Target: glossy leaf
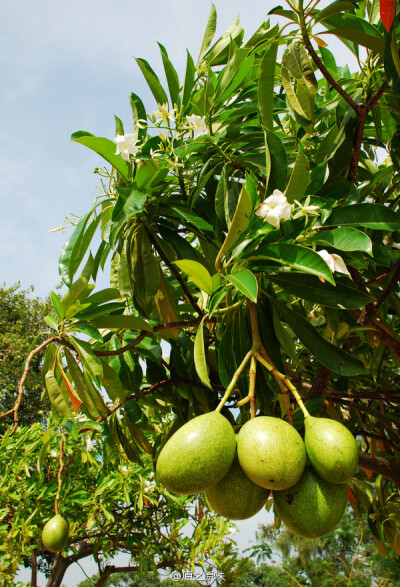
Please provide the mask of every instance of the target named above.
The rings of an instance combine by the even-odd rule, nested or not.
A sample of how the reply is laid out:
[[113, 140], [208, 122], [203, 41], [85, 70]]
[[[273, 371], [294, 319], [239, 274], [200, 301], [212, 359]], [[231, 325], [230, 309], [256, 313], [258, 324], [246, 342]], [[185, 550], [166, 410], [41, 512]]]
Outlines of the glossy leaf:
[[204, 385], [210, 389], [212, 388], [209, 378], [206, 357], [205, 353], [204, 338], [203, 328], [204, 328], [203, 319], [198, 327], [195, 338], [194, 345], [194, 362], [196, 370], [200, 380]]
[[359, 44], [383, 56], [385, 49], [385, 41], [377, 28], [364, 19], [353, 14], [345, 13], [339, 13], [325, 18], [322, 24], [329, 27], [329, 31], [339, 37]]
[[242, 270], [224, 275], [227, 280], [234, 285], [236, 289], [242, 293], [251, 300], [256, 303], [258, 294], [258, 287], [257, 280], [253, 273], [246, 269], [242, 269]]
[[101, 395], [94, 386], [89, 387], [86, 383], [82, 372], [70, 351], [66, 347], [63, 351], [67, 362], [69, 372], [76, 389], [77, 393], [88, 412], [91, 417], [96, 419], [107, 414], [109, 410], [107, 408]]
[[188, 276], [189, 280], [193, 283], [200, 289], [210, 295], [212, 294], [213, 290], [213, 285], [212, 281], [211, 276], [206, 268], [199, 262], [185, 259], [173, 262], [175, 265]]
[[77, 131], [71, 135], [71, 140], [87, 147], [94, 151], [105, 159], [109, 163], [113, 166], [126, 182], [128, 182], [131, 176], [131, 166], [121, 156], [115, 154], [116, 146], [114, 142], [107, 138], [101, 137], [97, 137], [85, 131]]
[[194, 86], [195, 76], [195, 68], [193, 59], [188, 50], [187, 52], [187, 59], [185, 75], [182, 100], [183, 106], [186, 106], [188, 103]]
[[174, 67], [169, 59], [168, 54], [165, 48], [162, 44], [158, 43], [161, 53], [163, 64], [168, 86], [171, 99], [172, 106], [178, 104], [179, 86], [179, 81], [177, 73]]
[[217, 14], [216, 9], [213, 3], [212, 3], [205, 32], [203, 38], [198, 60], [200, 61], [200, 59], [210, 45], [215, 34], [217, 22]]
[[372, 242], [368, 235], [356, 229], [349, 227], [343, 227], [330, 230], [319, 231], [307, 240], [330, 246], [343, 251], [363, 251], [371, 255], [372, 255]]
[[268, 129], [273, 130], [273, 112], [274, 90], [274, 80], [278, 47], [279, 45], [279, 39], [270, 45], [264, 54], [261, 62], [258, 83], [258, 105], [263, 125]]
[[91, 322], [96, 328], [102, 328], [124, 330], [124, 329], [140, 331], [144, 330], [145, 331], [152, 332], [152, 328], [146, 321], [141, 318], [131, 315], [127, 315], [123, 315], [101, 316], [101, 317], [92, 319]]
[[[159, 271], [160, 280], [159, 283], [159, 288], [154, 298], [154, 301], [160, 318], [162, 323], [167, 323], [178, 322], [178, 317], [176, 311], [176, 307], [163, 272], [160, 266]], [[167, 329], [173, 337], [177, 337], [180, 331], [180, 327], [172, 327]]]
[[67, 311], [77, 299], [79, 299], [82, 294], [87, 290], [88, 285], [88, 281], [85, 277], [81, 276], [70, 286], [70, 288], [63, 297], [61, 301], [63, 310], [63, 314], [65, 315]]
[[248, 227], [253, 207], [251, 198], [245, 187], [242, 187], [236, 209], [227, 235], [218, 254], [219, 258], [221, 258], [228, 253], [228, 252], [235, 244], [243, 233]]
[[335, 372], [345, 376], [353, 376], [365, 373], [364, 365], [361, 362], [323, 338], [313, 326], [304, 318], [298, 313], [277, 301], [275, 298], [270, 298], [279, 314], [285, 319], [295, 333], [305, 346], [320, 363]]
[[365, 203], [363, 204], [356, 204], [339, 208], [335, 208], [332, 213], [324, 224], [324, 226], [332, 226], [357, 225], [366, 227], [377, 230], [385, 230], [394, 231], [400, 229], [400, 216], [391, 209], [382, 205]]
[[328, 283], [324, 283], [316, 276], [293, 272], [285, 273], [270, 274], [269, 279], [280, 287], [289, 294], [327, 307], [353, 309], [362, 308], [373, 300], [369, 296], [349, 285], [338, 283], [334, 286]]
[[308, 159], [301, 148], [299, 148], [294, 167], [284, 194], [286, 197], [288, 202], [291, 203], [296, 199], [301, 200], [305, 193], [308, 185], [310, 173], [310, 168]]
[[59, 319], [63, 319], [63, 308], [62, 303], [59, 297], [55, 292], [51, 291], [50, 294], [52, 303], [57, 315]]
[[166, 94], [156, 74], [149, 64], [145, 59], [139, 58], [135, 58], [136, 61], [151, 91], [158, 105], [168, 104], [168, 99]]
[[297, 245], [285, 243], [275, 243], [277, 244], [264, 245], [260, 246], [255, 253], [248, 253], [244, 258], [255, 260], [269, 259], [294, 268], [295, 269], [321, 277], [333, 284], [335, 283], [333, 279], [332, 274], [328, 266], [316, 252], [309, 248]]
[[157, 292], [159, 287], [159, 263], [152, 251], [152, 246], [148, 235], [145, 229], [139, 229], [135, 236], [133, 251], [131, 256], [132, 270], [132, 276], [134, 284], [133, 290], [135, 298], [146, 313], [150, 312], [150, 309], [153, 299]]

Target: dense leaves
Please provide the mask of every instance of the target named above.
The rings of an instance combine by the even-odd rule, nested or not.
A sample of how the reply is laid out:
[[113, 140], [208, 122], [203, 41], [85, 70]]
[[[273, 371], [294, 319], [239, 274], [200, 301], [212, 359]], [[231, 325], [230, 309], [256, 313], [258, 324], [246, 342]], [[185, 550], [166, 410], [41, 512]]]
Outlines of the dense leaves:
[[[117, 154], [110, 140], [80, 130], [71, 139], [97, 152], [112, 168], [99, 171], [107, 187], [77, 224], [60, 256], [60, 274], [67, 290], [62, 300], [53, 299], [55, 315], [46, 319], [51, 331], [44, 343], [43, 375], [46, 392], [61, 431], [78, 425], [100, 432], [104, 467], [117, 467], [121, 455], [139, 468], [155, 460], [164, 441], [187, 420], [214, 409], [224, 410], [236, 429], [254, 415], [273, 415], [290, 421], [302, 432], [304, 419], [294, 403], [302, 399], [312, 413], [342, 421], [359, 440], [361, 466], [351, 485], [354, 510], [369, 512], [375, 539], [392, 556], [396, 548], [388, 518], [398, 519], [400, 401], [397, 389], [400, 354], [399, 322], [400, 234], [399, 195], [399, 117], [400, 91], [397, 16], [388, 33], [379, 18], [379, 2], [334, 2], [321, 10], [318, 2], [304, 7], [302, 0], [286, 9], [275, 7], [270, 13], [285, 18], [290, 27], [265, 21], [247, 41], [237, 21], [215, 42], [216, 12], [212, 6], [197, 64], [188, 53], [185, 77], [180, 80], [164, 46], [160, 47], [167, 87], [152, 66], [141, 58], [135, 59], [159, 107], [147, 115], [139, 96], [131, 94], [133, 132], [123, 136], [127, 123], [116, 117]], [[329, 47], [329, 35], [335, 35], [359, 60], [356, 72], [338, 63]], [[106, 267], [111, 259], [110, 288], [95, 290], [98, 272]], [[172, 422], [171, 427], [153, 424], [163, 418]], [[90, 250], [96, 234], [101, 242], [97, 250]]]

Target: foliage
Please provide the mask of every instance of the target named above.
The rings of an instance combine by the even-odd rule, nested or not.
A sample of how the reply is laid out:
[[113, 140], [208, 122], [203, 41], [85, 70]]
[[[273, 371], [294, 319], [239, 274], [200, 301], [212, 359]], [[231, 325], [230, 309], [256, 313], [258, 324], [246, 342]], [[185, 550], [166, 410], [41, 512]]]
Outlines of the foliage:
[[[10, 287], [3, 285], [0, 289], [0, 322], [2, 326], [0, 333], [0, 411], [5, 412], [12, 408], [18, 395], [18, 382], [21, 376], [22, 366], [32, 346], [36, 346], [35, 340], [40, 331], [46, 331], [47, 326], [43, 318], [51, 311], [51, 304], [38, 298], [30, 298], [33, 288], [22, 292], [18, 283]], [[41, 357], [37, 356], [31, 363], [28, 377], [25, 384], [25, 395], [22, 405], [20, 419], [21, 425], [27, 425], [36, 421], [48, 406], [48, 400], [41, 400], [42, 391], [41, 376]], [[4, 432], [7, 424], [12, 423], [12, 418], [5, 421], [0, 422], [0, 430]]]
[[[286, 573], [287, 578], [294, 577], [284, 584], [293, 585], [293, 578], [302, 585], [322, 585], [326, 586], [344, 584], [359, 587], [370, 587], [374, 585], [397, 585], [400, 579], [400, 565], [394, 560], [383, 556], [378, 550], [371, 535], [368, 531], [368, 521], [365, 515], [357, 519], [349, 508], [337, 529], [324, 537], [316, 539], [306, 539], [298, 537], [286, 530], [282, 527], [278, 529], [273, 526], [262, 526], [259, 538], [261, 546], [265, 544], [272, 546], [274, 550], [282, 561], [281, 567]], [[257, 571], [261, 572], [262, 567], [257, 567]]]
[[[130, 462], [122, 455], [116, 445], [113, 456], [105, 455], [101, 437], [97, 441], [93, 437], [98, 424], [85, 422], [86, 432], [79, 433], [74, 423], [64, 421], [62, 425], [53, 418], [49, 420], [46, 431], [40, 423], [21, 428], [13, 436], [8, 429], [0, 442], [0, 472], [2, 480], [0, 491], [0, 575], [4, 583], [13, 578], [19, 564], [27, 557], [40, 562], [39, 567], [49, 578], [48, 585], [59, 586], [65, 571], [70, 564], [90, 555], [94, 556], [105, 575], [111, 567], [107, 563], [118, 553], [129, 553], [132, 559], [131, 566], [138, 576], [161, 569], [188, 568], [195, 560], [205, 568], [234, 566], [236, 551], [231, 540], [224, 540], [230, 531], [230, 523], [216, 516], [198, 515], [189, 497], [183, 496], [171, 498], [168, 493], [154, 483], [150, 458], [143, 455], [142, 465]], [[54, 514], [54, 501], [59, 486], [60, 512], [69, 524], [70, 538], [66, 557], [50, 555], [42, 546], [40, 537], [43, 526]], [[65, 466], [59, 479], [60, 440], [64, 444], [61, 459]]]
[[[149, 62], [135, 59], [158, 105], [158, 110], [148, 115], [140, 98], [132, 92], [133, 133], [125, 133], [123, 122], [116, 116], [116, 143], [80, 130], [71, 139], [97, 152], [112, 168], [98, 169], [104, 191], [77, 224], [60, 256], [60, 275], [68, 289], [62, 300], [52, 293], [55, 316], [46, 318], [52, 332], [34, 352], [45, 350], [42, 378], [61, 434], [79, 444], [81, 420], [101, 452], [102, 468], [118, 478], [120, 458], [128, 458], [137, 474], [147, 471], [170, 435], [187, 420], [216, 408], [228, 417], [236, 429], [256, 414], [283, 417], [301, 431], [308, 412], [342, 421], [359, 440], [361, 469], [349, 484], [348, 496], [358, 514], [367, 511], [374, 540], [393, 557], [396, 546], [396, 521], [399, 517], [399, 396], [396, 388], [400, 355], [399, 322], [400, 235], [399, 196], [399, 128], [400, 64], [398, 56], [399, 15], [380, 20], [379, 1], [335, 2], [321, 9], [318, 1], [307, 5], [287, 0], [288, 8], [274, 7], [270, 16], [287, 19], [284, 26], [265, 21], [247, 41], [237, 19], [213, 45], [217, 16], [213, 5], [197, 63], [188, 52], [185, 76], [180, 81], [163, 45], [159, 45], [168, 88], [164, 88]], [[337, 37], [357, 59], [360, 68], [353, 72], [337, 63], [324, 38]], [[98, 271], [104, 269], [111, 258], [110, 288], [94, 291]], [[95, 511], [105, 525], [113, 522], [99, 502]], [[192, 558], [198, 557], [207, 541], [204, 535], [192, 548]], [[68, 482], [61, 483], [61, 502], [68, 512]], [[73, 540], [80, 524], [71, 511]], [[17, 428], [21, 392], [13, 410]], [[100, 247], [90, 250], [94, 234], [100, 236]], [[101, 547], [111, 553], [114, 547], [106, 540]], [[72, 458], [65, 468], [81, 467]], [[43, 463], [51, 445], [44, 444]]]

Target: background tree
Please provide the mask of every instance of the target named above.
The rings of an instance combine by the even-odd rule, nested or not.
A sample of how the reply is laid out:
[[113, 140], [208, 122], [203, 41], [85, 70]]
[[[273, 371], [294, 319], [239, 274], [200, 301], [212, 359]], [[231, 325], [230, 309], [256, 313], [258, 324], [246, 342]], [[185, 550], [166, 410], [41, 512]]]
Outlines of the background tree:
[[[13, 408], [18, 394], [18, 385], [23, 369], [23, 364], [40, 333], [47, 331], [48, 327], [45, 321], [45, 317], [51, 310], [52, 306], [49, 301], [44, 301], [39, 298], [32, 298], [33, 289], [22, 291], [18, 284], [8, 287], [4, 284], [0, 289], [0, 322], [2, 326], [0, 332], [0, 408], [3, 413]], [[28, 425], [43, 417], [43, 411], [50, 406], [47, 398], [42, 399], [43, 386], [41, 380], [41, 368], [42, 358], [39, 354], [31, 362], [28, 376], [25, 382], [23, 400], [20, 421], [22, 425]], [[0, 430], [3, 432], [12, 419], [9, 418], [0, 422]]]
[[[380, 21], [379, 2], [336, 2], [322, 9], [318, 3], [288, 2], [288, 10], [277, 7], [270, 12], [287, 18], [285, 26], [265, 21], [247, 41], [237, 19], [215, 43], [216, 15], [212, 7], [197, 63], [188, 53], [185, 77], [180, 81], [164, 47], [160, 45], [168, 93], [147, 61], [136, 59], [159, 108], [148, 116], [141, 99], [132, 92], [133, 133], [125, 133], [123, 122], [116, 116], [115, 142], [79, 130], [71, 139], [98, 152], [112, 167], [97, 171], [103, 180], [103, 192], [78, 223], [60, 255], [60, 274], [68, 290], [62, 300], [52, 294], [55, 317], [47, 319], [53, 331], [33, 353], [45, 351], [43, 372], [46, 389], [54, 411], [67, 422], [85, 419], [96, 422], [94, 439], [102, 446], [104, 465], [112, 464], [116, 450], [137, 461], [143, 439], [136, 431], [143, 415], [156, 420], [150, 433], [153, 460], [169, 436], [187, 420], [214, 409], [223, 412], [237, 429], [252, 416], [268, 415], [286, 419], [302, 432], [307, 413], [340, 420], [359, 439], [361, 469], [348, 486], [350, 500], [368, 513], [375, 539], [391, 551], [397, 550], [396, 521], [399, 516], [399, 395], [397, 390], [400, 346], [398, 335], [400, 252], [398, 112], [400, 85], [397, 39], [400, 26], [398, 16]], [[354, 53], [360, 65], [356, 72], [339, 65], [323, 38], [334, 34]], [[105, 267], [111, 258], [110, 288], [93, 292], [99, 270]], [[24, 377], [14, 409], [14, 433], [18, 429]], [[95, 232], [100, 238], [99, 248], [89, 251]]]

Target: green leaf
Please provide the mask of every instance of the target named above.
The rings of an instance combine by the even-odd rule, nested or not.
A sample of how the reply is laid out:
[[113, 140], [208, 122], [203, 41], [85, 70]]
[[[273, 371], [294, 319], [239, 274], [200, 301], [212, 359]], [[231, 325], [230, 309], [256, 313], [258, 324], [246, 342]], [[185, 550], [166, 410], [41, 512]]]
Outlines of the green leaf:
[[51, 403], [53, 408], [64, 417], [70, 418], [72, 417], [72, 413], [68, 403], [65, 398], [55, 376], [54, 368], [46, 372], [45, 379], [45, 384], [49, 397]]
[[376, 27], [363, 18], [347, 13], [339, 13], [325, 18], [322, 24], [328, 28], [329, 32], [339, 37], [364, 46], [381, 55], [384, 55], [385, 49], [385, 40]]
[[250, 270], [244, 269], [240, 270], [240, 271], [228, 274], [224, 276], [228, 281], [234, 285], [236, 289], [242, 293], [254, 302], [257, 303], [258, 288], [257, 279]]
[[357, 289], [344, 284], [338, 283], [334, 286], [330, 284], [321, 282], [316, 276], [293, 272], [285, 273], [269, 274], [269, 280], [276, 284], [289, 294], [327, 307], [353, 309], [361, 308], [372, 301], [370, 297]]
[[307, 115], [299, 101], [299, 100], [293, 88], [292, 83], [290, 77], [289, 71], [286, 67], [282, 65], [281, 68], [281, 79], [285, 92], [287, 105], [293, 117], [298, 124], [304, 127], [308, 127], [312, 122], [310, 118]]
[[377, 230], [385, 230], [394, 231], [400, 229], [400, 216], [391, 209], [383, 205], [370, 203], [365, 203], [361, 204], [356, 204], [334, 209], [332, 213], [324, 224], [324, 226], [338, 226], [349, 225], [351, 226], [358, 225]]
[[141, 99], [134, 93], [130, 93], [130, 101], [132, 113], [133, 121], [133, 128], [138, 130], [138, 139], [142, 139], [146, 136], [146, 132], [147, 132], [146, 128], [140, 128], [136, 126], [137, 121], [141, 120], [143, 126], [147, 126], [146, 117], [146, 110]]
[[114, 167], [127, 183], [130, 179], [131, 175], [131, 165], [120, 156], [115, 154], [116, 147], [114, 142], [107, 138], [97, 137], [85, 131], [77, 131], [71, 135], [71, 140], [89, 148], [101, 156]]
[[193, 59], [191, 55], [187, 49], [187, 61], [185, 75], [183, 90], [182, 101], [183, 106], [185, 107], [188, 105], [192, 92], [194, 86], [195, 74], [195, 68]]
[[80, 340], [75, 337], [69, 336], [70, 340], [78, 353], [82, 362], [89, 370], [91, 374], [95, 377], [102, 377], [103, 371], [101, 361], [98, 357], [96, 357], [90, 344], [85, 341]]
[[229, 230], [220, 250], [218, 255], [218, 259], [222, 258], [236, 243], [242, 234], [248, 227], [253, 208], [252, 200], [245, 186], [243, 186], [240, 193], [238, 203]]
[[106, 288], [93, 294], [86, 299], [86, 303], [95, 305], [97, 306], [110, 301], [121, 298], [121, 295], [118, 289], [114, 288]]
[[264, 54], [260, 66], [258, 82], [258, 105], [263, 125], [268, 129], [273, 130], [273, 115], [274, 97], [275, 71], [279, 38], [271, 44]]
[[281, 140], [276, 134], [265, 128], [266, 149], [268, 153], [269, 165], [269, 176], [267, 194], [271, 194], [275, 188], [281, 191], [284, 191], [286, 185], [288, 165], [287, 162], [287, 157], [285, 148]]
[[145, 59], [139, 58], [135, 58], [136, 61], [143, 74], [150, 89], [158, 105], [168, 104], [168, 99], [166, 94], [156, 74], [149, 64]]
[[121, 223], [135, 215], [143, 211], [144, 205], [148, 196], [147, 194], [136, 189], [134, 189], [119, 187], [121, 188], [117, 188], [118, 198], [113, 210], [112, 217], [112, 221], [116, 223]]
[[57, 331], [59, 326], [58, 322], [55, 317], [51, 315], [48, 315], [44, 317], [44, 320], [49, 327]]
[[177, 73], [174, 67], [168, 57], [167, 52], [165, 48], [162, 44], [158, 43], [161, 53], [163, 64], [168, 86], [171, 99], [172, 106], [176, 105], [178, 104], [179, 88], [179, 81]]
[[271, 301], [275, 306], [278, 312], [287, 322], [298, 337], [315, 358], [319, 362], [336, 373], [345, 376], [352, 376], [364, 374], [365, 370], [362, 362], [325, 340], [310, 323], [296, 312], [278, 302], [275, 298], [271, 297]]
[[204, 343], [203, 322], [204, 318], [198, 327], [195, 339], [194, 346], [194, 362], [196, 370], [200, 380], [204, 385], [210, 389], [212, 389], [208, 374]]
[[88, 281], [85, 277], [81, 276], [70, 286], [70, 288], [63, 297], [61, 303], [62, 303], [63, 313], [65, 315], [67, 311], [77, 299], [79, 299], [82, 294], [87, 290], [88, 285]]
[[353, 10], [358, 6], [355, 3], [349, 0], [337, 0], [318, 12], [315, 16], [315, 20], [319, 22], [333, 15], [338, 13]]
[[71, 264], [71, 260], [74, 250], [79, 249], [88, 221], [92, 214], [92, 212], [90, 212], [80, 219], [71, 236], [65, 244], [62, 250], [59, 260], [59, 273], [64, 283], [70, 288], [73, 275]]
[[101, 385], [106, 389], [107, 393], [113, 402], [115, 402], [119, 400], [124, 401], [128, 393], [125, 389], [121, 381], [118, 376], [113, 369], [104, 359], [100, 358], [101, 363], [102, 367]]
[[191, 225], [192, 225], [196, 228], [201, 232], [207, 236], [210, 233], [212, 236], [214, 234], [214, 230], [211, 224], [199, 216], [190, 212], [185, 209], [179, 208], [176, 206], [171, 206], [170, 209], [179, 215]]
[[315, 76], [313, 67], [305, 47], [298, 41], [293, 41], [285, 52], [282, 57], [282, 63], [292, 74], [298, 83], [302, 84], [307, 91], [311, 96], [315, 95], [318, 89], [318, 83]]
[[251, 252], [241, 258], [245, 259], [258, 261], [263, 259], [267, 259], [275, 261], [302, 271], [308, 273], [321, 277], [333, 284], [335, 283], [333, 279], [331, 271], [320, 255], [311, 249], [303, 246], [285, 243], [276, 243], [262, 246], [260, 246], [255, 252]]
[[212, 2], [208, 20], [201, 47], [198, 60], [199, 61], [204, 53], [210, 45], [215, 34], [217, 22], [217, 15], [216, 8]]
[[63, 319], [63, 308], [61, 300], [55, 292], [51, 291], [50, 294], [53, 306], [59, 319]]
[[253, 55], [249, 55], [248, 49], [242, 48], [244, 49], [237, 49], [218, 78], [218, 83], [212, 101], [213, 104], [217, 103], [221, 104], [240, 86], [252, 67], [255, 56]]
[[157, 185], [162, 182], [168, 173], [168, 168], [164, 167], [160, 167], [157, 163], [149, 159], [150, 160], [142, 160], [137, 164], [136, 169], [135, 182], [139, 190], [148, 189]]
[[97, 328], [102, 328], [124, 330], [124, 329], [140, 331], [144, 330], [145, 331], [152, 332], [152, 327], [144, 320], [140, 318], [135, 316], [125, 315], [113, 315], [111, 316], [102, 316], [98, 318], [91, 320], [91, 324], [92, 324]]
[[66, 359], [70, 375], [75, 386], [77, 394], [87, 410], [91, 418], [97, 419], [107, 414], [109, 410], [107, 408], [101, 395], [94, 386], [89, 387], [86, 383], [83, 375], [71, 352], [66, 347], [63, 351]]
[[206, 268], [199, 262], [185, 259], [184, 259], [173, 262], [175, 265], [189, 277], [190, 281], [196, 285], [200, 289], [210, 295], [213, 293], [213, 285], [212, 281], [211, 276]]
[[157, 293], [159, 286], [159, 262], [154, 255], [152, 251], [152, 245], [145, 228], [140, 228], [135, 235], [135, 240], [131, 259], [133, 271], [132, 277], [134, 282], [134, 287], [133, 289], [135, 298], [146, 313], [151, 310], [149, 309], [154, 297]]
[[308, 159], [301, 148], [299, 148], [294, 167], [284, 194], [286, 197], [288, 202], [291, 203], [296, 199], [301, 200], [305, 193], [309, 182], [310, 171], [310, 167]]
[[310, 237], [307, 241], [319, 243], [330, 246], [343, 251], [363, 251], [371, 255], [372, 255], [372, 242], [368, 235], [356, 229], [349, 227], [344, 227], [331, 230], [326, 230], [320, 231], [316, 234]]

